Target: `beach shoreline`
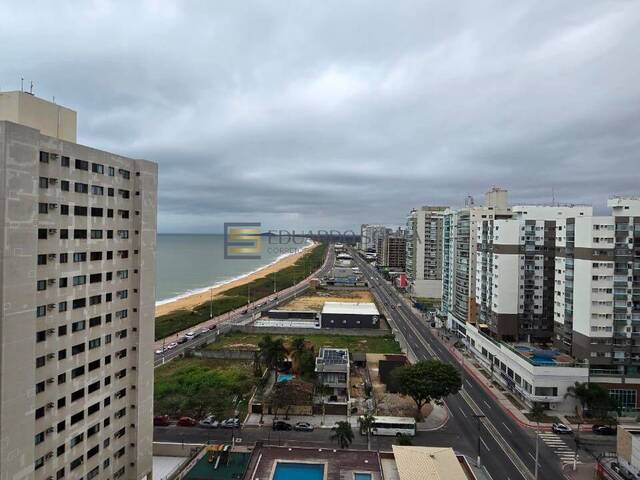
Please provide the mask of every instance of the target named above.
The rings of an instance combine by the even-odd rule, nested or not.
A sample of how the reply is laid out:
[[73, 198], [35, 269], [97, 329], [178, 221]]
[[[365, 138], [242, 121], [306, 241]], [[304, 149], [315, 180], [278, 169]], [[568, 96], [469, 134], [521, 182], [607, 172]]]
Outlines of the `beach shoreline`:
[[219, 297], [229, 290], [236, 287], [244, 285], [295, 264], [297, 260], [307, 253], [309, 249], [317, 245], [315, 241], [303, 247], [297, 252], [281, 256], [273, 262], [263, 266], [255, 270], [234, 278], [227, 281], [220, 282], [209, 287], [205, 287], [194, 292], [187, 292], [170, 299], [157, 301], [155, 307], [155, 316], [157, 317], [169, 314], [179, 310], [192, 309], [213, 298]]

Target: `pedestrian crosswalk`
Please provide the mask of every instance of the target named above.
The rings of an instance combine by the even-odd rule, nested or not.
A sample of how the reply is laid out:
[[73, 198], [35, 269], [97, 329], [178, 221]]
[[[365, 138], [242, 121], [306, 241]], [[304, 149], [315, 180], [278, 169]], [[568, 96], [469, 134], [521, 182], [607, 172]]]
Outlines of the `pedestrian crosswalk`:
[[[567, 445], [560, 435], [553, 433], [540, 433], [539, 435], [542, 440], [560, 459], [562, 463], [574, 463], [575, 451]], [[582, 464], [578, 456], [577, 464]]]

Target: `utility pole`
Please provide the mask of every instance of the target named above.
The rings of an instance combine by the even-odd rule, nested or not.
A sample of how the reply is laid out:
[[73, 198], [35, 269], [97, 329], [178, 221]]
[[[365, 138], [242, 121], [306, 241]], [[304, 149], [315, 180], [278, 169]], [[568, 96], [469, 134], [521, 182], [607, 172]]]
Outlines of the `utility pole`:
[[211, 287], [210, 292], [210, 319], [214, 318], [213, 317], [213, 290]]
[[577, 423], [577, 432], [575, 440], [575, 445], [576, 445], [574, 458], [573, 463], [573, 471], [576, 471], [577, 468], [578, 452], [580, 441], [580, 429], [582, 422], [579, 420]]
[[473, 417], [476, 418], [477, 422], [478, 429], [477, 448], [477, 467], [480, 468], [481, 466], [481, 431], [482, 419], [485, 418], [485, 415], [479, 414], [474, 414]]

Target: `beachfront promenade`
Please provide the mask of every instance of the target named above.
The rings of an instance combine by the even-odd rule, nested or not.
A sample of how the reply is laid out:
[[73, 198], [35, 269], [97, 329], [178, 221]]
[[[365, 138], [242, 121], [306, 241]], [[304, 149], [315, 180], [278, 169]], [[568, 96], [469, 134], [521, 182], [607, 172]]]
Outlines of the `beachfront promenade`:
[[209, 331], [170, 350], [155, 355], [154, 366], [159, 366], [182, 354], [185, 349], [196, 347], [210, 343], [213, 338], [237, 326], [249, 323], [259, 310], [269, 309], [296, 296], [307, 288], [310, 280], [315, 277], [325, 275], [333, 264], [333, 249], [328, 248], [323, 265], [317, 270], [309, 275], [299, 283], [270, 296], [258, 299], [248, 305], [223, 314], [155, 342], [154, 350], [164, 350], [164, 347], [190, 331], [197, 331], [207, 328]]

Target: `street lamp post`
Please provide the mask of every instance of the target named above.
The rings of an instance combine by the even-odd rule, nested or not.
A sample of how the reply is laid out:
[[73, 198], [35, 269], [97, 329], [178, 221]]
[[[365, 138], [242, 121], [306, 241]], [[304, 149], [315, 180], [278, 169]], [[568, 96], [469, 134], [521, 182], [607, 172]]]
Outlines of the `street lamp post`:
[[573, 471], [576, 471], [577, 468], [578, 452], [580, 441], [580, 429], [582, 422], [578, 421], [577, 424], [577, 432], [575, 440], [575, 451], [573, 463]]
[[534, 476], [535, 480], [538, 480], [539, 460], [539, 419], [536, 423], [537, 427], [536, 428], [536, 444], [535, 457]]
[[213, 317], [213, 290], [211, 287], [210, 292], [210, 317], [208, 318], [212, 319]]
[[479, 414], [474, 414], [473, 417], [476, 418], [477, 422], [478, 429], [477, 448], [477, 467], [480, 468], [481, 466], [481, 431], [482, 419], [485, 418], [485, 415]]

